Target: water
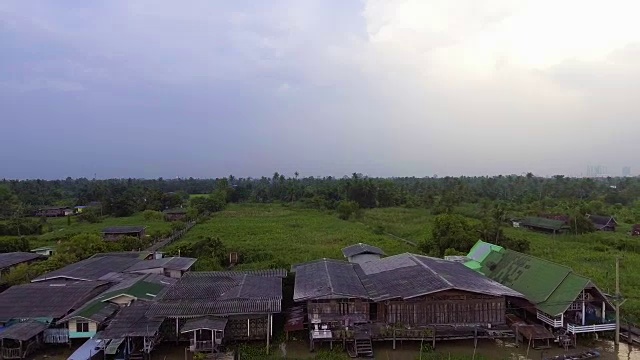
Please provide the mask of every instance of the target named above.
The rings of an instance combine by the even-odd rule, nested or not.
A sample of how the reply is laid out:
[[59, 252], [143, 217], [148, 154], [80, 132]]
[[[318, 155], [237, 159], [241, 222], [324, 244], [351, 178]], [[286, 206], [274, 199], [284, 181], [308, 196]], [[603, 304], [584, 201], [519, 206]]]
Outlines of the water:
[[[542, 351], [538, 350], [529, 350], [528, 355], [526, 347], [521, 344], [518, 349], [513, 342], [493, 341], [478, 341], [476, 354], [481, 355], [488, 359], [505, 360], [538, 360], [548, 356], [563, 354], [565, 350], [558, 348], [554, 348]], [[393, 351], [391, 342], [377, 343], [374, 346], [375, 360], [418, 360], [420, 342], [397, 342], [397, 349]], [[602, 353], [601, 360], [640, 360], [640, 347], [631, 347], [626, 344], [621, 344], [617, 352], [612, 341], [596, 341], [590, 346], [580, 346], [576, 349], [569, 349], [570, 353], [593, 348], [597, 349]], [[437, 344], [437, 352], [445, 354], [463, 354], [472, 355], [474, 351], [473, 346], [473, 341], [460, 341], [456, 342], [441, 342]], [[180, 346], [164, 344], [152, 354], [152, 360], [184, 360], [184, 345]], [[309, 352], [307, 343], [301, 342], [291, 342], [286, 345], [288, 357], [294, 357], [302, 359], [313, 359], [314, 354]], [[71, 351], [67, 349], [45, 349], [29, 359], [66, 360]], [[279, 351], [276, 345], [273, 351]]]

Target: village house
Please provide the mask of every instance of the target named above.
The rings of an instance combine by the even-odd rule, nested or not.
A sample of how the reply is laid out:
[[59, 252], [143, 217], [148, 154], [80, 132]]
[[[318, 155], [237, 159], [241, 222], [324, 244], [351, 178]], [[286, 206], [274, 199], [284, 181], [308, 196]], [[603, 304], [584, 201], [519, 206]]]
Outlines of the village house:
[[469, 261], [464, 265], [524, 295], [526, 300], [513, 299], [520, 311], [520, 315], [525, 318], [534, 318], [555, 329], [564, 329], [571, 334], [598, 332], [615, 330], [614, 312], [613, 307], [599, 288], [589, 279], [573, 272], [571, 268], [559, 264], [507, 249], [479, 240], [467, 255]]
[[77, 281], [95, 281], [100, 280], [113, 281], [114, 276], [125, 271], [132, 266], [143, 260], [135, 258], [119, 256], [101, 256], [97, 257], [93, 257], [68, 265], [64, 267], [37, 277], [31, 282], [63, 282], [68, 281], [72, 282]]
[[8, 253], [0, 253], [0, 279], [13, 268], [21, 264], [28, 264], [44, 259], [41, 255], [33, 253], [27, 252], [12, 252]]
[[145, 238], [145, 226], [122, 226], [118, 227], [114, 227], [106, 228], [102, 230], [103, 239], [106, 241], [117, 241], [126, 236], [135, 237], [141, 239]]
[[282, 292], [282, 280], [286, 275], [286, 270], [262, 270], [260, 271], [246, 271], [188, 272], [163, 295], [158, 297], [151, 305], [147, 314], [149, 318], [163, 318], [175, 324], [175, 338], [189, 341], [189, 349], [193, 352], [219, 352], [222, 344], [227, 341], [246, 340], [265, 340], [269, 343], [273, 334], [273, 315], [281, 312]]
[[615, 232], [618, 224], [614, 217], [610, 216], [606, 216], [594, 215], [586, 214], [587, 218], [591, 221], [594, 226], [596, 230], [603, 231], [610, 231]]
[[522, 298], [521, 294], [475, 272], [460, 263], [413, 254], [407, 253], [360, 263], [325, 259], [294, 265], [292, 269], [295, 273], [294, 302], [305, 306], [308, 316], [310, 344], [312, 351], [317, 342], [341, 342], [348, 345], [351, 354], [357, 356], [372, 356], [372, 341], [394, 340], [415, 340], [427, 339], [435, 344], [435, 339], [464, 338], [478, 338], [488, 336], [490, 329], [506, 328], [506, 310], [508, 298]]
[[52, 206], [54, 207], [44, 207], [40, 208], [36, 211], [35, 216], [40, 217], [61, 217], [71, 215], [74, 211], [68, 207]]
[[379, 260], [383, 256], [387, 256], [380, 248], [373, 246], [361, 243], [349, 246], [342, 249], [343, 256], [350, 262], [359, 263], [375, 260]]
[[55, 250], [53, 247], [49, 247], [48, 246], [44, 247], [41, 247], [30, 250], [30, 252], [41, 256], [48, 257], [54, 254]]
[[552, 219], [537, 217], [528, 217], [518, 220], [514, 221], [514, 227], [518, 227], [525, 228], [530, 230], [542, 232], [552, 234], [560, 234], [565, 232], [569, 230], [570, 228], [564, 220]]
[[176, 280], [163, 275], [151, 274], [143, 275], [131, 274], [128, 276], [124, 276], [120, 282], [116, 283], [98, 296], [63, 318], [56, 323], [61, 324], [65, 324], [69, 330], [69, 336], [71, 339], [82, 338], [92, 338], [97, 332], [108, 321], [123, 307], [129, 306], [135, 301], [153, 301], [157, 296], [162, 294], [168, 287], [174, 284]]
[[69, 342], [69, 334], [68, 329], [56, 322], [103, 291], [108, 287], [109, 282], [79, 282], [55, 283], [32, 283], [14, 286], [0, 294], [0, 356], [4, 359], [20, 359], [25, 358], [44, 344], [60, 344]]
[[177, 208], [175, 209], [169, 209], [164, 211], [165, 219], [168, 221], [186, 221], [187, 219], [187, 210], [183, 208]]

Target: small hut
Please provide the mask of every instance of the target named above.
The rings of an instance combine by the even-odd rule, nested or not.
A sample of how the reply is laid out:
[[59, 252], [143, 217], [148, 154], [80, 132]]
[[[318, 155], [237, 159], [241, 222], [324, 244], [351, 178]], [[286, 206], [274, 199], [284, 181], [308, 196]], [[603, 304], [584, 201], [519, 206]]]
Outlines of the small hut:
[[195, 352], [203, 352], [216, 353], [220, 352], [220, 346], [224, 337], [224, 333], [228, 320], [224, 318], [210, 316], [188, 319], [180, 330], [181, 334], [190, 333], [190, 351]]
[[48, 324], [32, 320], [12, 325], [0, 333], [0, 357], [3, 359], [22, 359], [26, 358], [36, 350], [43, 344], [43, 332], [49, 327]]

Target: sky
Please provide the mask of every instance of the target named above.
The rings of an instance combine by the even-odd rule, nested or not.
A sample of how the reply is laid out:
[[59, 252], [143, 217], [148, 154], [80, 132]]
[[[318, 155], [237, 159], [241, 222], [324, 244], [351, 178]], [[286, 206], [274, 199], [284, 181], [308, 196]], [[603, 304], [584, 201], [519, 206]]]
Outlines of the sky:
[[0, 2], [0, 178], [133, 177], [255, 177], [298, 172], [304, 176], [341, 176], [357, 172], [373, 176], [493, 175], [497, 174], [580, 175], [591, 165], [604, 165], [612, 175], [619, 175], [623, 166], [631, 166], [634, 173], [640, 173], [638, 160], [640, 121], [640, 2], [633, 0], [365, 0], [175, 1], [153, 0], [4, 0]]

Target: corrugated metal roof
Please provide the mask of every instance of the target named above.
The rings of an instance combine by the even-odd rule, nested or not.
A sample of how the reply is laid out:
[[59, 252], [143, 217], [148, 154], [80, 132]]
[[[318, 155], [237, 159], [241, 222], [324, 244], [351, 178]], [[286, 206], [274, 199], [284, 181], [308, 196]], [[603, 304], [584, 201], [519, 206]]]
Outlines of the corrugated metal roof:
[[385, 252], [381, 249], [377, 247], [361, 243], [359, 243], [343, 248], [342, 252], [345, 257], [350, 257], [361, 254], [375, 254], [385, 256]]
[[0, 269], [4, 269], [26, 262], [32, 261], [42, 257], [38, 254], [27, 252], [11, 252], [9, 253], [0, 253]]
[[276, 313], [281, 311], [282, 289], [282, 279], [278, 277], [264, 277], [232, 272], [188, 272], [184, 276], [153, 304], [149, 312], [153, 316], [183, 317], [236, 314], [257, 314]]
[[324, 259], [294, 266], [296, 275], [295, 279], [294, 296], [294, 301], [303, 301], [309, 299], [350, 298], [368, 298], [368, 294], [355, 270], [356, 264], [336, 260]]
[[528, 217], [520, 220], [520, 226], [526, 226], [557, 231], [568, 227], [563, 220], [559, 220], [551, 219], [536, 217]]
[[83, 280], [97, 280], [110, 273], [122, 272], [142, 260], [132, 258], [116, 256], [104, 256], [102, 257], [93, 257], [69, 265], [57, 270], [42, 275], [31, 281], [34, 282], [58, 278], [65, 278]]
[[497, 296], [506, 296], [523, 297], [520, 293], [487, 278], [466, 267], [461, 263], [407, 253], [393, 256], [360, 264], [356, 264], [333, 260], [323, 260], [302, 264], [295, 266], [296, 278], [294, 293], [294, 301], [302, 301], [312, 299], [343, 298], [362, 298], [380, 301], [397, 298], [407, 299], [450, 289], [454, 289]]
[[198, 259], [186, 257], [167, 257], [163, 258], [141, 261], [133, 265], [125, 271], [130, 272], [143, 271], [157, 268], [161, 268], [169, 270], [173, 270], [186, 271], [190, 269], [197, 260]]
[[26, 341], [41, 333], [50, 326], [49, 325], [35, 320], [30, 320], [32, 321], [21, 322], [10, 326], [3, 331], [0, 335], [0, 339], [10, 339], [20, 341]]
[[182, 333], [203, 329], [214, 330], [224, 330], [229, 319], [224, 318], [214, 317], [210, 316], [188, 319], [179, 331]]
[[142, 301], [132, 303], [130, 306], [122, 308], [118, 314], [112, 320], [106, 329], [97, 334], [97, 337], [103, 339], [116, 339], [128, 337], [147, 337], [154, 336], [158, 331], [164, 319], [156, 318], [150, 318], [146, 316], [150, 303]]
[[[484, 261], [479, 262], [473, 261], [466, 265], [475, 267], [480, 272], [492, 279], [521, 293], [540, 310], [551, 316], [556, 316], [565, 312], [581, 291], [591, 282], [589, 279], [576, 274], [569, 267], [529, 255], [505, 249], [501, 251], [492, 251], [484, 257]], [[470, 252], [469, 257], [474, 257]]]
[[0, 294], [0, 322], [5, 322], [11, 319], [36, 318], [51, 318], [56, 319], [61, 318], [71, 311], [79, 307], [108, 284], [104, 282], [82, 282], [60, 284], [42, 283], [32, 283], [14, 286], [1, 293]]

